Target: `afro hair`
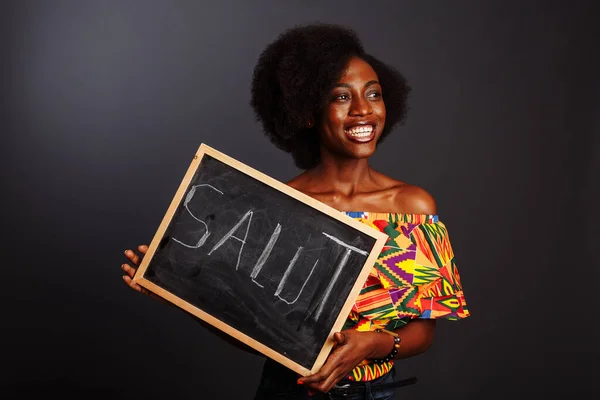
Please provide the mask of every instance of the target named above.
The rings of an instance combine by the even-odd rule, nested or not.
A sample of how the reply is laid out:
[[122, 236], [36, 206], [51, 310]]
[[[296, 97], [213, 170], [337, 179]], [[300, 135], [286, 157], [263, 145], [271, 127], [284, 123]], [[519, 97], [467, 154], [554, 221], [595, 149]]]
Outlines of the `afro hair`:
[[315, 168], [320, 159], [318, 132], [315, 127], [308, 127], [308, 120], [318, 120], [325, 104], [325, 100], [334, 85], [340, 78], [351, 57], [358, 57], [368, 62], [377, 74], [382, 88], [387, 114], [385, 127], [379, 141], [386, 137], [396, 124], [404, 122], [407, 109], [407, 99], [410, 89], [403, 75], [373, 56], [366, 53], [359, 39], [353, 30], [336, 25], [321, 23], [294, 27], [281, 33], [277, 39], [266, 47], [260, 56], [254, 70], [251, 88], [251, 102], [257, 121], [261, 122], [267, 137], [279, 148], [291, 154], [297, 167], [303, 169]]

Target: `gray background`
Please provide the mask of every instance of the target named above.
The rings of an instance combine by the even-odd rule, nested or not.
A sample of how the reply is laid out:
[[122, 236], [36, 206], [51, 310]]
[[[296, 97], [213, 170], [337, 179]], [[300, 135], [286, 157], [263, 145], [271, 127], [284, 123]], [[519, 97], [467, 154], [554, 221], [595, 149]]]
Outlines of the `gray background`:
[[598, 392], [598, 261], [593, 251], [598, 242], [599, 107], [598, 6], [594, 1], [344, 1], [17, 1], [1, 3], [2, 85], [1, 126], [3, 223], [1, 312], [2, 342], [0, 383], [4, 394], [23, 399], [35, 393], [85, 398], [251, 399], [259, 377], [262, 357], [246, 354], [213, 336], [185, 314], [129, 290], [121, 280], [122, 250], [150, 241], [198, 146], [203, 142], [275, 178], [285, 181], [298, 173], [289, 156], [268, 143], [248, 106], [251, 73], [260, 51], [283, 30], [296, 24], [319, 21], [339, 23], [356, 29], [368, 50], [405, 73], [413, 89], [408, 120], [379, 149], [372, 164], [382, 172], [425, 188], [437, 199], [440, 218], [448, 226], [472, 317], [461, 322], [439, 322], [434, 343], [426, 354], [397, 362], [398, 377], [419, 376], [419, 384], [397, 390], [402, 399], [481, 399], [524, 398], [526, 394], [551, 394], [553, 399]]

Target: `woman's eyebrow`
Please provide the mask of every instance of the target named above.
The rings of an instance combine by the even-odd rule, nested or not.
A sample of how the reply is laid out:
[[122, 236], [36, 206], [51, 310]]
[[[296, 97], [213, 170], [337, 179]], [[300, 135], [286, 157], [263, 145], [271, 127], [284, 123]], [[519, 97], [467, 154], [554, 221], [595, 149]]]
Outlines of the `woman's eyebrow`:
[[[353, 87], [352, 85], [345, 83], [337, 83], [333, 86], [336, 87], [340, 87], [349, 88], [349, 89]], [[379, 84], [380, 83], [376, 80], [372, 80], [365, 83], [364, 87], [366, 88], [367, 87], [375, 84]]]
[[353, 87], [352, 85], [344, 83], [337, 83], [333, 86], [336, 87], [352, 88]]

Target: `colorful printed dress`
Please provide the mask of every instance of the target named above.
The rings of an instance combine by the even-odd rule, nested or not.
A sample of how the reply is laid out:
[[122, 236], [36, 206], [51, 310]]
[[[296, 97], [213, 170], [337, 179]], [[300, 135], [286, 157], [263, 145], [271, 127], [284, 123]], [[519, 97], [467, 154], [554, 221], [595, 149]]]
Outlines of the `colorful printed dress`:
[[[344, 329], [354, 328], [359, 331], [370, 331], [380, 328], [391, 330], [402, 327], [415, 318], [458, 320], [469, 316], [447, 229], [436, 215], [356, 212], [345, 212], [350, 216], [367, 225], [387, 234], [389, 238], [385, 245], [359, 295], [345, 324]], [[365, 360], [350, 373], [348, 379], [356, 381], [368, 381], [382, 376], [394, 366], [394, 360], [383, 364], [375, 364]]]

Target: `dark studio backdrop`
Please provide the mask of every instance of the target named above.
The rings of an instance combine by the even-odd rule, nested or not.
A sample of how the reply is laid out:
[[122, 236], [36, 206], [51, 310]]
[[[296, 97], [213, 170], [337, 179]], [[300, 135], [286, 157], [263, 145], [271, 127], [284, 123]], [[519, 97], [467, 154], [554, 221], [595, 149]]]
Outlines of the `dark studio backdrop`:
[[417, 376], [420, 383], [397, 390], [401, 399], [488, 399], [521, 398], [533, 394], [559, 398], [598, 393], [598, 262], [593, 253], [598, 242], [599, 103], [598, 8], [594, 1], [458, 1], [291, 2], [238, 1], [14, 1], [1, 4], [2, 82], [1, 144], [3, 223], [0, 327], [2, 334], [0, 386], [3, 398], [28, 398], [36, 393], [83, 398], [251, 399], [257, 385], [263, 358], [242, 352], [212, 335], [184, 313], [128, 289], [121, 279], [122, 251], [150, 241], [201, 141], [283, 182], [298, 173], [289, 156], [267, 142], [248, 105], [251, 73], [260, 51], [283, 30], [297, 24], [319, 21], [339, 23], [356, 29], [368, 50], [405, 73], [413, 89], [408, 119], [379, 149], [372, 164], [383, 173], [425, 187], [437, 200], [440, 218], [448, 226], [472, 317], [460, 322], [439, 321], [433, 346], [425, 354], [397, 362], [397, 377]]

